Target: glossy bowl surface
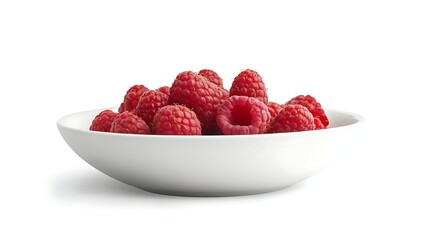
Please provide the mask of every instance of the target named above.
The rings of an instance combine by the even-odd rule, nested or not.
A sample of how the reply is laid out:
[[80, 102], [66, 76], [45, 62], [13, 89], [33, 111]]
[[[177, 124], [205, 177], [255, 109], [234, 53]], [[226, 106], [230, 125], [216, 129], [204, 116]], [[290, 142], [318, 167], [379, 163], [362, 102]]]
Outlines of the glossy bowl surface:
[[113, 178], [125, 183], [147, 191], [165, 194], [191, 196], [228, 196], [254, 194], [278, 190], [305, 179], [319, 172], [339, 157], [335, 153], [339, 148], [348, 144], [354, 144], [354, 140], [364, 118], [357, 114], [342, 111], [330, 110], [326, 111], [330, 121], [329, 129], [301, 132], [253, 135], [221, 136], [172, 136], [119, 134], [89, 131], [89, 127], [93, 119], [103, 109], [99, 109], [67, 115], [58, 120], [57, 125], [63, 138], [74, 152], [93, 167]]

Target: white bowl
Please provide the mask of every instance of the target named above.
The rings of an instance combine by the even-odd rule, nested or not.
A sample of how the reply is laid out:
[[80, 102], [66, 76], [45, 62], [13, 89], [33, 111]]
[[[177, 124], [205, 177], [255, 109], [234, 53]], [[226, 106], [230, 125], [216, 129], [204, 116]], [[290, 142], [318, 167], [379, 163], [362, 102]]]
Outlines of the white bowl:
[[88, 131], [89, 127], [94, 117], [104, 109], [101, 109], [70, 114], [58, 120], [57, 125], [62, 136], [69, 146], [84, 160], [92, 166], [111, 177], [125, 183], [147, 191], [173, 195], [198, 196], [226, 196], [254, 194], [278, 190], [307, 178], [317, 173], [330, 164], [335, 158], [335, 150], [343, 143], [354, 139], [363, 117], [352, 113], [330, 110], [326, 111], [330, 121], [330, 128], [322, 130], [286, 133], [251, 135], [223, 136], [173, 136], [120, 134]]

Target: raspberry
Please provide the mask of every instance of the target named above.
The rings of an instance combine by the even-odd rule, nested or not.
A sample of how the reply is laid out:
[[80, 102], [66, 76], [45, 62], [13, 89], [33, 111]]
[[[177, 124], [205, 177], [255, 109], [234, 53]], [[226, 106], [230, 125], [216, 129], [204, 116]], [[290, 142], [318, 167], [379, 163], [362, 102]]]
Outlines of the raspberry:
[[124, 108], [124, 103], [122, 102], [119, 107], [118, 110], [119, 113], [121, 113], [125, 111]]
[[[125, 111], [124, 109], [124, 105], [122, 102], [119, 108], [118, 107], [118, 112], [121, 113]], [[132, 108], [134, 109], [129, 110], [129, 112], [136, 115], [136, 108]]]
[[167, 86], [163, 86], [155, 90], [161, 92], [167, 95], [168, 96], [170, 96], [170, 88]]
[[322, 129], [326, 129], [326, 126], [324, 126], [320, 119], [316, 117], [314, 119], [315, 129], [318, 130]]
[[284, 108], [284, 106], [274, 102], [268, 102], [267, 107], [268, 105], [268, 109], [270, 113], [270, 117], [271, 121], [275, 118], [280, 111]]
[[312, 113], [313, 117], [318, 118], [319, 118], [321, 122], [325, 127], [329, 125], [329, 121], [320, 103], [317, 102], [315, 98], [309, 95], [303, 96], [305, 95], [298, 95], [287, 102], [286, 104], [297, 104], [301, 105], [305, 107]]
[[305, 107], [301, 105], [295, 104], [289, 104], [285, 106], [275, 118], [272, 122], [268, 131], [270, 133], [293, 132], [310, 130], [314, 130], [315, 128], [314, 120], [313, 116], [309, 110]]
[[158, 110], [154, 116], [152, 129], [154, 134], [163, 135], [201, 135], [201, 124], [196, 115], [193, 111], [186, 107], [181, 105], [167, 105]]
[[150, 90], [143, 85], [135, 85], [131, 87], [130, 87], [126, 93], [124, 97], [123, 104], [122, 102], [117, 112], [121, 113], [125, 111], [130, 111], [136, 108], [141, 96], [144, 92]]
[[94, 118], [90, 127], [90, 130], [94, 131], [109, 132], [113, 121], [114, 119], [118, 114], [110, 110], [105, 110], [101, 112]]
[[216, 116], [217, 123], [223, 134], [228, 135], [257, 134], [264, 133], [268, 124], [270, 118], [270, 114], [267, 106], [256, 98], [244, 96], [231, 96], [220, 105], [217, 110], [217, 118]]
[[112, 123], [111, 127], [110, 132], [116, 133], [135, 134], [150, 134], [150, 130], [149, 126], [145, 123], [145, 121], [130, 112], [126, 111], [117, 115], [117, 116]]
[[129, 112], [135, 115], [137, 115], [136, 112], [136, 108], [133, 109], [129, 111]]
[[198, 72], [198, 75], [202, 76], [206, 78], [211, 82], [219, 86], [223, 87], [223, 82], [222, 78], [220, 78], [216, 72], [212, 70], [208, 69], [203, 69]]
[[153, 117], [157, 111], [159, 109], [164, 106], [168, 104], [169, 98], [169, 96], [159, 91], [150, 90], [143, 93], [138, 104], [136, 108], [136, 115], [143, 119], [150, 127], [152, 124]]
[[216, 118], [216, 110], [223, 100], [228, 97], [228, 92], [224, 89], [207, 80], [206, 78], [189, 71], [184, 71], [186, 72], [179, 73], [172, 85], [170, 89], [170, 103], [175, 104], [181, 104], [193, 110], [196, 114], [202, 125], [202, 132], [205, 134], [213, 133], [217, 131]]
[[248, 69], [243, 71], [237, 76], [235, 78], [232, 84], [230, 91], [230, 96], [236, 95], [252, 97], [256, 98], [266, 104], [268, 104], [268, 100], [267, 91], [264, 83], [261, 76], [257, 72], [253, 70]]

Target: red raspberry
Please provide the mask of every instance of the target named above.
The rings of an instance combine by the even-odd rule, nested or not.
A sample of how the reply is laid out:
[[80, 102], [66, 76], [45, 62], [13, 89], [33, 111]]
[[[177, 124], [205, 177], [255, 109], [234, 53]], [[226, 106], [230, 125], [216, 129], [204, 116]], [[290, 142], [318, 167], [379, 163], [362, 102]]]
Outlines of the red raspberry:
[[315, 98], [309, 95], [303, 96], [305, 95], [298, 95], [287, 102], [286, 104], [297, 104], [301, 105], [305, 107], [312, 113], [313, 117], [318, 118], [319, 118], [322, 123], [325, 127], [329, 125], [329, 121], [320, 103], [317, 102]]
[[205, 134], [209, 134], [217, 131], [216, 118], [216, 110], [223, 100], [228, 97], [228, 92], [224, 89], [207, 80], [206, 78], [196, 74], [196, 73], [190, 71], [186, 71], [181, 73], [177, 76], [170, 89], [170, 103], [175, 104], [181, 104], [193, 110], [200, 120], [202, 127], [202, 132]]
[[[124, 105], [122, 102], [119, 108], [118, 107], [118, 112], [121, 113], [125, 111], [124, 109]], [[136, 108], [129, 110], [129, 112], [135, 115], [137, 115], [136, 112]]]
[[154, 117], [152, 129], [154, 134], [163, 135], [201, 135], [201, 125], [196, 114], [193, 111], [186, 107], [181, 105], [167, 105], [158, 110]]
[[119, 107], [118, 110], [119, 113], [121, 113], [125, 111], [124, 108], [124, 103], [122, 102]]
[[153, 117], [158, 110], [159, 109], [164, 106], [168, 104], [169, 98], [169, 96], [159, 91], [150, 90], [143, 93], [138, 104], [136, 108], [136, 115], [143, 119], [150, 127], [152, 124]]
[[268, 100], [267, 91], [264, 83], [261, 76], [257, 72], [253, 70], [248, 69], [243, 71], [237, 76], [235, 78], [232, 84], [230, 91], [230, 96], [236, 95], [252, 97], [256, 98], [266, 104], [268, 104]]
[[110, 132], [116, 133], [135, 134], [150, 134], [150, 130], [149, 126], [145, 123], [145, 121], [130, 112], [126, 111], [121, 113], [116, 117], [112, 123], [111, 127]]
[[277, 114], [285, 107], [277, 103], [273, 102], [268, 102], [267, 107], [268, 105], [268, 109], [270, 113], [270, 117], [271, 121], [275, 119], [274, 118], [278, 115]]
[[118, 110], [119, 113], [121, 113], [125, 111], [130, 111], [136, 108], [141, 96], [144, 92], [150, 90], [143, 85], [134, 85], [127, 91], [124, 97], [123, 103], [121, 105]]
[[295, 104], [288, 104], [276, 117], [272, 122], [268, 132], [272, 133], [291, 132], [303, 131], [310, 130], [314, 130], [315, 128], [314, 120], [313, 116], [309, 110], [305, 107], [301, 105]]
[[324, 126], [320, 119], [316, 117], [314, 119], [315, 129], [318, 130], [322, 129], [326, 129], [326, 126]]
[[118, 114], [110, 110], [104, 110], [97, 115], [92, 122], [91, 127], [90, 125], [90, 130], [94, 131], [109, 132], [113, 121]]
[[163, 86], [155, 90], [161, 92], [169, 96], [170, 96], [170, 88], [167, 86]]
[[221, 87], [223, 87], [223, 82], [222, 78], [220, 78], [216, 72], [212, 70], [208, 69], [203, 69], [198, 72], [198, 75], [202, 76], [206, 78], [211, 82]]
[[135, 115], [137, 115], [136, 112], [136, 108], [133, 109], [129, 111], [129, 112]]
[[220, 105], [217, 110], [217, 118], [216, 116], [217, 123], [223, 134], [228, 135], [257, 134], [264, 133], [269, 122], [270, 114], [267, 106], [256, 98], [244, 96], [231, 96]]

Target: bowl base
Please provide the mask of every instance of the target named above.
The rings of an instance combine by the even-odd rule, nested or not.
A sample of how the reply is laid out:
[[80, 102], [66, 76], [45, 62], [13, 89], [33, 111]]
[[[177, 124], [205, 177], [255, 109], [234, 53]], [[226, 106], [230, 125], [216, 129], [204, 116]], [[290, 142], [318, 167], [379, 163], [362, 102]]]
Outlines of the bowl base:
[[267, 193], [281, 190], [288, 187], [289, 186], [282, 186], [284, 187], [276, 188], [264, 189], [249, 191], [209, 191], [205, 192], [191, 191], [178, 191], [170, 190], [152, 189], [148, 189], [138, 188], [141, 189], [141, 190], [157, 194], [174, 196], [189, 197], [230, 197], [239, 196], [254, 195]]

